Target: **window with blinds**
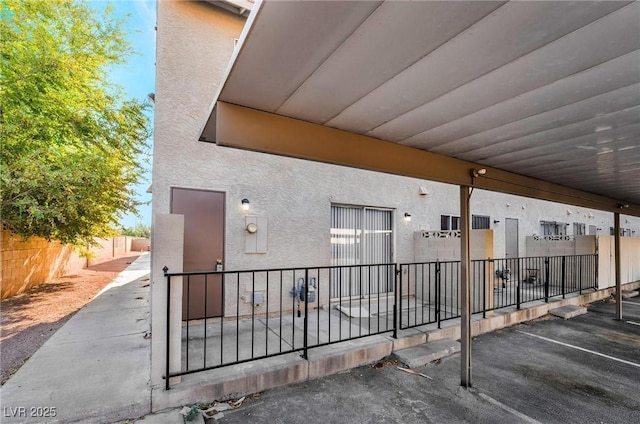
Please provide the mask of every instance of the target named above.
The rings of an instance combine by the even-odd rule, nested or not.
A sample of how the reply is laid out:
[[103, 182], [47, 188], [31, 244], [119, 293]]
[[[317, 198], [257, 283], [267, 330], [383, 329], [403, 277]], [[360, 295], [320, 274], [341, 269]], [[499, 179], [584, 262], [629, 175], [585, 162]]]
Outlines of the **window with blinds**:
[[[451, 215], [441, 215], [441, 230], [460, 230], [460, 217]], [[472, 229], [490, 229], [490, 216], [472, 215]]]
[[[331, 265], [340, 266], [388, 264], [393, 262], [393, 211], [388, 209], [332, 205], [331, 210]], [[378, 269], [353, 267], [335, 270], [332, 276], [332, 298], [341, 297], [357, 296], [375, 292], [389, 292], [393, 286], [393, 276], [381, 275]], [[368, 281], [362, 284], [361, 272], [375, 281]]]
[[566, 227], [568, 224], [552, 221], [540, 221], [540, 231], [541, 235], [566, 235]]

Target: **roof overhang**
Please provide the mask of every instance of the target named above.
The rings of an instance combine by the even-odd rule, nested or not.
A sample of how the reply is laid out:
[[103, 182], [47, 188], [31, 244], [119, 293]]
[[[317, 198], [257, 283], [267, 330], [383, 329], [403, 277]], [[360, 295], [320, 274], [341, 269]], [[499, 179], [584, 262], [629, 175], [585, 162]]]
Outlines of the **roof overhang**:
[[[632, 215], [640, 216], [640, 3], [636, 2], [286, 2], [256, 2], [201, 136], [203, 140], [223, 145], [475, 187]], [[472, 169], [487, 168], [485, 176], [471, 177]]]
[[208, 3], [210, 3], [228, 11], [244, 16], [248, 16], [254, 5], [254, 0], [204, 0]]

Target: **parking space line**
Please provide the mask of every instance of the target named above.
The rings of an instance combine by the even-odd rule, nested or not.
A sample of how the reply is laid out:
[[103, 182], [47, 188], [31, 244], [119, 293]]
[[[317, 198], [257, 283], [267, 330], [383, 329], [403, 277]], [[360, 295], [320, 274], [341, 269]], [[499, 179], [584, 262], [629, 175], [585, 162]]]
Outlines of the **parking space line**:
[[626, 323], [635, 325], [640, 326], [640, 323], [635, 322], [631, 321], [626, 321]]
[[640, 303], [633, 302], [627, 301], [622, 301], [623, 305], [624, 304], [632, 305], [640, 307]]
[[489, 402], [514, 415], [526, 422], [534, 424], [541, 424], [540, 422], [512, 408], [483, 393], [478, 393], [479, 396]]
[[567, 347], [582, 351], [589, 353], [609, 359], [623, 363], [629, 365], [640, 368], [640, 364], [607, 355], [597, 352], [593, 351], [566, 343], [547, 338], [542, 336], [517, 330], [515, 330], [516, 332], [540, 339], [557, 344]]

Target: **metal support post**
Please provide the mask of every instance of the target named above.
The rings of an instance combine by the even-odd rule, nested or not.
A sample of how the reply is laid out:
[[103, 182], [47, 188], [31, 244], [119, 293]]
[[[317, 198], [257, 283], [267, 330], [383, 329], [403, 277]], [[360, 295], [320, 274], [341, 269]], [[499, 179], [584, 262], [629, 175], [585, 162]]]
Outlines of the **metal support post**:
[[460, 281], [461, 303], [461, 385], [466, 388], [471, 387], [471, 336], [470, 269], [470, 246], [469, 242], [470, 228], [470, 190], [468, 186], [460, 186], [460, 194], [461, 250], [461, 270]]
[[615, 233], [614, 237], [615, 253], [615, 284], [616, 320], [622, 320], [622, 310], [621, 275], [621, 260], [620, 237], [620, 214], [616, 212], [614, 215], [614, 229]]
[[566, 257], [562, 255], [562, 262], [561, 279], [561, 283], [562, 295], [563, 299], [565, 298], [566, 272]]

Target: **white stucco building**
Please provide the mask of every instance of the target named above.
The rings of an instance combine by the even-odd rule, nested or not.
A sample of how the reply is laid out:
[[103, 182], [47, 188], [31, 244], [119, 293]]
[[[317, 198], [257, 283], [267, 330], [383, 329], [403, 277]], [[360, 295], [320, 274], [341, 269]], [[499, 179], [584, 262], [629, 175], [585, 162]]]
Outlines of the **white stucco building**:
[[[153, 176], [153, 217], [152, 276], [154, 287], [164, 284], [162, 268], [167, 266], [171, 272], [213, 270], [219, 264], [226, 270], [258, 269], [368, 263], [415, 262], [414, 235], [420, 231], [459, 229], [458, 187], [442, 183], [225, 147], [199, 140], [214, 97], [221, 83], [246, 19], [244, 2], [159, 1], [158, 7]], [[470, 202], [474, 227], [493, 229], [493, 258], [526, 256], [526, 236], [551, 234], [562, 235], [610, 235], [613, 222], [612, 213], [475, 189]], [[164, 360], [162, 339], [154, 337], [154, 348], [152, 385], [161, 386]], [[154, 329], [163, 325], [167, 294], [157, 290], [153, 297]], [[640, 237], [640, 218], [622, 217], [624, 236]], [[197, 251], [198, 260], [189, 259]]]
[[[205, 2], [159, 2], [158, 7], [158, 40], [155, 141], [153, 180], [153, 213], [171, 213], [171, 188], [179, 188], [214, 191], [224, 194], [224, 244], [224, 269], [244, 269], [269, 267], [331, 265], [331, 213], [346, 213], [338, 208], [345, 206], [387, 211], [394, 242], [388, 261], [413, 262], [413, 233], [420, 230], [458, 229], [458, 202], [456, 186], [434, 182], [222, 147], [198, 140], [213, 97], [219, 85], [245, 21], [243, 16]], [[494, 257], [526, 255], [525, 236], [548, 234], [568, 234], [609, 235], [614, 221], [610, 213], [479, 190], [472, 195], [472, 214], [484, 218], [480, 225], [487, 225], [494, 231]], [[248, 217], [262, 217], [259, 232], [261, 252], [256, 254], [250, 245], [256, 236], [246, 231]], [[621, 222], [626, 236], [640, 235], [640, 221], [629, 216]], [[507, 252], [507, 242], [515, 243], [517, 252]], [[241, 207], [242, 198], [250, 201], [248, 211]], [[211, 268], [216, 263], [217, 257], [211, 257]], [[405, 214], [411, 215], [411, 221], [405, 220]]]

